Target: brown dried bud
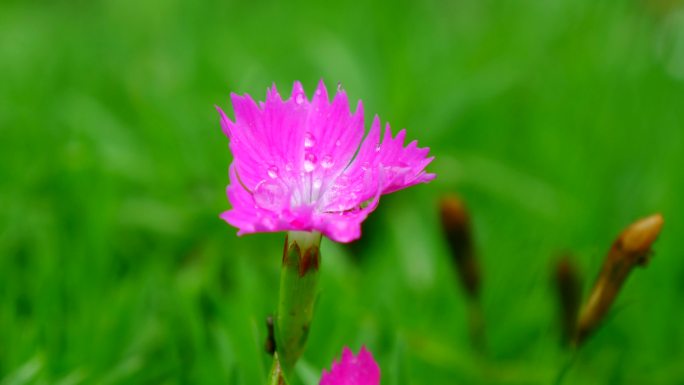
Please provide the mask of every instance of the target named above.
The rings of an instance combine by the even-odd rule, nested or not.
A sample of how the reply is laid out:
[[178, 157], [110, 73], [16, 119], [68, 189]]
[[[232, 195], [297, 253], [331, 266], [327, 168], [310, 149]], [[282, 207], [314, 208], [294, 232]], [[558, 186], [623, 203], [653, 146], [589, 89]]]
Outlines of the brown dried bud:
[[648, 217], [638, 220], [623, 231], [615, 241], [609, 251], [601, 271], [594, 286], [589, 298], [583, 308], [579, 320], [575, 342], [578, 346], [591, 334], [600, 323], [611, 306], [632, 269], [636, 266], [645, 266], [648, 262], [651, 255], [651, 246], [658, 236], [663, 226], [663, 218], [661, 214], [655, 214]]
[[660, 233], [664, 222], [661, 214], [656, 214], [647, 217], [636, 222], [627, 228], [618, 239], [619, 245], [615, 245], [621, 248], [622, 252], [636, 264], [644, 266], [648, 263], [651, 252], [651, 246], [655, 241]]
[[479, 265], [475, 255], [471, 231], [470, 218], [466, 208], [462, 200], [454, 195], [443, 197], [440, 203], [440, 208], [443, 231], [451, 252], [453, 262], [462, 285], [467, 295], [472, 299], [476, 299], [479, 294], [481, 277]]

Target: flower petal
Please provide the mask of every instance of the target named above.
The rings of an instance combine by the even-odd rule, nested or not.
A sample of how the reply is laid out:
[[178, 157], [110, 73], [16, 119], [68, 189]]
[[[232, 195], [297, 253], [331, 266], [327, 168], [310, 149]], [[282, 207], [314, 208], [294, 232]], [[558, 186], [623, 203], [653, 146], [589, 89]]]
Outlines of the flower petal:
[[380, 368], [369, 351], [363, 346], [358, 355], [354, 356], [350, 349], [344, 347], [342, 356], [339, 362], [333, 362], [330, 372], [324, 369], [319, 385], [378, 385], [380, 382]]
[[380, 195], [433, 179], [435, 175], [425, 173], [424, 169], [433, 158], [426, 158], [429, 149], [418, 148], [415, 141], [404, 147], [405, 130], [401, 131], [393, 138], [388, 124], [381, 143], [380, 136], [381, 125], [378, 117], [374, 117], [369, 134], [364, 138], [363, 106], [360, 101], [354, 113], [350, 112], [349, 103], [345, 92], [339, 89], [331, 102], [327, 90], [321, 80], [311, 100], [307, 98], [301, 83], [295, 82], [290, 97], [284, 101], [274, 86], [268, 89], [265, 102], [257, 104], [250, 96], [230, 95], [235, 111], [235, 122], [231, 121], [218, 107], [223, 132], [228, 136], [233, 157], [230, 173], [231, 183], [227, 191], [233, 209], [223, 214], [222, 218], [240, 229], [239, 234], [266, 231], [321, 231], [332, 239], [341, 242], [349, 242], [359, 237], [361, 224], [377, 205]]
[[[289, 224], [283, 222], [277, 212], [277, 210], [271, 210], [259, 207], [257, 201], [260, 199], [264, 200], [269, 199], [271, 204], [277, 203], [286, 199], [284, 196], [272, 195], [260, 197], [257, 193], [251, 193], [244, 188], [237, 174], [235, 166], [230, 166], [230, 177], [231, 183], [227, 188], [227, 192], [228, 198], [233, 205], [232, 209], [221, 214], [221, 218], [230, 224], [238, 228], [238, 235], [259, 232], [285, 231], [289, 228]], [[268, 203], [260, 202], [261, 204], [265, 205]]]

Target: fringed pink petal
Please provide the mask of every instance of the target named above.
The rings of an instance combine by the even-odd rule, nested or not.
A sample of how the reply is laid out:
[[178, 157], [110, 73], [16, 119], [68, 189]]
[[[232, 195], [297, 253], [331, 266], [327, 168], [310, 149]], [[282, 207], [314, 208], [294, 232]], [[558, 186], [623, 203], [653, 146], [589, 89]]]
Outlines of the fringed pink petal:
[[[253, 192], [247, 191], [241, 183], [234, 166], [230, 166], [230, 173], [231, 184], [227, 188], [227, 194], [229, 200], [234, 207], [230, 210], [222, 213], [220, 217], [230, 224], [238, 228], [238, 235], [242, 235], [250, 233], [263, 232], [287, 231], [290, 224], [282, 220], [282, 215], [273, 210], [270, 210], [259, 206], [259, 204], [266, 206], [270, 203], [275, 203], [277, 204], [278, 200], [286, 199], [286, 196], [271, 196], [265, 197]], [[267, 203], [266, 199], [273, 199]]]
[[341, 242], [348, 242], [360, 237], [361, 223], [377, 205], [380, 195], [434, 179], [434, 174], [426, 174], [424, 169], [433, 158], [427, 158], [428, 149], [418, 148], [415, 141], [404, 147], [405, 130], [393, 137], [387, 124], [382, 142], [380, 138], [381, 125], [378, 116], [374, 118], [370, 131], [364, 140], [363, 108], [360, 101], [354, 113], [350, 111], [348, 98], [344, 91], [338, 90], [331, 102], [326, 88], [321, 80], [311, 99], [307, 98], [301, 83], [295, 82], [290, 97], [284, 101], [274, 86], [268, 89], [265, 102], [257, 104], [250, 96], [231, 95], [236, 120], [231, 121], [219, 107], [222, 129], [229, 139], [233, 159], [228, 197], [234, 209], [222, 214], [222, 218], [240, 229], [239, 234], [268, 231], [321, 231], [332, 239]]

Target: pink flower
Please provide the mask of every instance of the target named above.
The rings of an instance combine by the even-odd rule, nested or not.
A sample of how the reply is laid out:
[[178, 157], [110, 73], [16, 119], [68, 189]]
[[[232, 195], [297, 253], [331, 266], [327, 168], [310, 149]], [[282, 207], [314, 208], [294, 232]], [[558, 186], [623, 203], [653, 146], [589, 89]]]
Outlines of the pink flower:
[[418, 148], [415, 140], [404, 147], [405, 130], [400, 131], [394, 138], [387, 123], [382, 141], [380, 137], [381, 123], [376, 115], [369, 133], [364, 139], [364, 115], [360, 100], [355, 113], [351, 113], [346, 93], [339, 89], [331, 103], [325, 86], [321, 80], [311, 101], [306, 97], [301, 83], [295, 82], [291, 97], [283, 101], [275, 86], [267, 91], [266, 101], [257, 103], [248, 95], [242, 96], [230, 94], [236, 117], [234, 123], [219, 109], [222, 127], [230, 142], [233, 159], [230, 169], [230, 184], [226, 191], [233, 209], [221, 214], [222, 218], [239, 229], [238, 235], [259, 232], [292, 231], [318, 231], [338, 242], [348, 242], [359, 238], [361, 223], [377, 206], [380, 195], [432, 180], [436, 176], [423, 171], [433, 158], [428, 156], [429, 148]]
[[370, 352], [363, 346], [356, 358], [351, 351], [345, 347], [343, 351], [341, 360], [332, 364], [330, 372], [328, 372], [324, 369], [319, 385], [378, 385], [380, 382], [380, 369]]

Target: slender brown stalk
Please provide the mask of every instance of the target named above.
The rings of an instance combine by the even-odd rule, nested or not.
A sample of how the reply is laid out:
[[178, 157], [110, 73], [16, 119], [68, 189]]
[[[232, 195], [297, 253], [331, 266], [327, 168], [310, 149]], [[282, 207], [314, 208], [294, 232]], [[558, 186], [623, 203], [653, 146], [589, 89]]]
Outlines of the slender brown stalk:
[[607, 256], [599, 275], [588, 299], [583, 308], [579, 318], [574, 343], [579, 347], [595, 330], [607, 313], [632, 269], [636, 266], [646, 266], [652, 254], [651, 247], [661, 231], [663, 224], [663, 217], [659, 214], [655, 214], [648, 217], [638, 220], [623, 231], [614, 242]]

